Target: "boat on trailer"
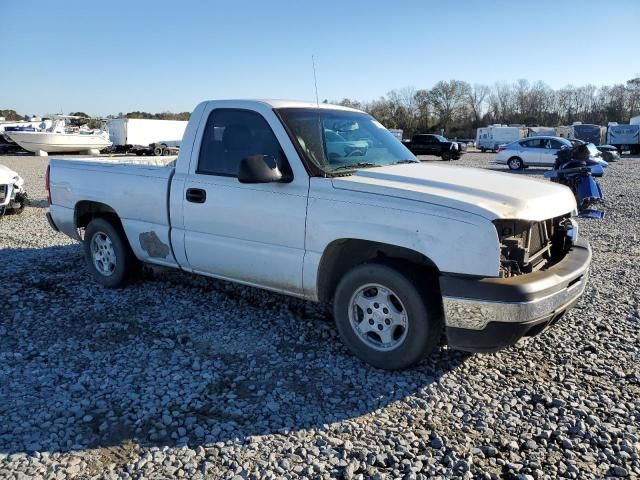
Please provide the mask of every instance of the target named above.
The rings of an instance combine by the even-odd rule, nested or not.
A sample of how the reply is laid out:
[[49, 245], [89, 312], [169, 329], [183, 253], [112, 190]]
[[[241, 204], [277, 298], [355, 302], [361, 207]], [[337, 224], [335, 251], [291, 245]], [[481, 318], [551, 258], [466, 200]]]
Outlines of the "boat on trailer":
[[99, 129], [93, 130], [83, 127], [74, 129], [66, 125], [66, 119], [79, 117], [65, 116], [55, 116], [50, 127], [31, 131], [25, 130], [4, 131], [5, 136], [26, 150], [34, 153], [39, 156], [46, 156], [50, 153], [80, 152], [96, 155], [101, 150], [112, 145], [108, 132]]

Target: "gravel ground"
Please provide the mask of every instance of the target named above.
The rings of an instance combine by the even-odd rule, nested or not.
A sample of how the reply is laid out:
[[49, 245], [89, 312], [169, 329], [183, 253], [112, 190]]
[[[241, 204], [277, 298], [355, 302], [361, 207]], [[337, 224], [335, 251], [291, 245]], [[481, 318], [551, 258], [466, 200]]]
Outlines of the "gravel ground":
[[[46, 197], [43, 186], [46, 158], [0, 156], [0, 162], [23, 174], [32, 202], [22, 215], [0, 218], [0, 261], [3, 265], [0, 305], [0, 478], [367, 478], [595, 478], [640, 476], [640, 341], [640, 279], [637, 266], [640, 255], [640, 159], [627, 159], [611, 165], [601, 182], [607, 199], [607, 218], [602, 221], [580, 221], [583, 234], [593, 243], [594, 259], [586, 294], [558, 326], [497, 354], [469, 355], [442, 348], [414, 369], [393, 373], [375, 370], [352, 357], [340, 343], [327, 310], [310, 303], [228, 283], [171, 272], [156, 273], [122, 290], [105, 290], [90, 280], [84, 265], [80, 245], [50, 230], [45, 219]], [[469, 154], [453, 164], [502, 169], [489, 163], [493, 154]], [[543, 171], [531, 168], [523, 174], [539, 176]]]

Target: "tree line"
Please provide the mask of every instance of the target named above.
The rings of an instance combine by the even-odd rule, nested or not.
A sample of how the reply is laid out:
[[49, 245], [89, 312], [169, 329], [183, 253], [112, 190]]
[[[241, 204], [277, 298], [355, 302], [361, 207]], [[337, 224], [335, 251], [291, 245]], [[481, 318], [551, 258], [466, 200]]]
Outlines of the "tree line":
[[[640, 114], [640, 76], [621, 84], [597, 87], [593, 85], [577, 86], [570, 85], [556, 90], [541, 81], [531, 83], [523, 78], [513, 83], [498, 82], [493, 85], [473, 84], [459, 80], [439, 81], [430, 89], [419, 89], [409, 87], [393, 90], [378, 99], [370, 101], [361, 101], [345, 98], [334, 103], [367, 111], [388, 128], [398, 128], [403, 130], [406, 137], [418, 132], [434, 132], [460, 138], [473, 138], [476, 128], [493, 124], [523, 124], [529, 126], [554, 126], [568, 125], [575, 121], [604, 125], [610, 122], [627, 123], [630, 118]], [[190, 112], [174, 113], [170, 112], [152, 113], [140, 111], [107, 115], [107, 118], [132, 118], [178, 120], [189, 120]], [[20, 115], [13, 110], [0, 110], [0, 115], [9, 120], [23, 120], [31, 117]], [[75, 112], [74, 116], [89, 116], [83, 112]]]
[[498, 82], [491, 86], [483, 84], [470, 84], [462, 80], [439, 81], [430, 89], [419, 89], [408, 87], [390, 91], [387, 95], [371, 101], [359, 101], [346, 98], [334, 103], [367, 111], [388, 128], [402, 129], [406, 137], [418, 132], [434, 132], [460, 138], [473, 138], [476, 128], [493, 124], [523, 124], [529, 126], [551, 126], [569, 125], [575, 121], [607, 126], [608, 122], [628, 123], [630, 118], [640, 114], [640, 76], [621, 84], [598, 87], [593, 85], [577, 86], [570, 85], [556, 90], [541, 81], [533, 83], [522, 78], [514, 83]]

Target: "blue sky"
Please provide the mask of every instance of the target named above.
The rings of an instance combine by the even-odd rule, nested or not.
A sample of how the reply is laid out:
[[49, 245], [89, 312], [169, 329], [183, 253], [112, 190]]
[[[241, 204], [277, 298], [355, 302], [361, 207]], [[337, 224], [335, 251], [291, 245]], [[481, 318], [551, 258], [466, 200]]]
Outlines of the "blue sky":
[[155, 1], [139, 0], [78, 1], [2, 0], [0, 7], [0, 107], [31, 114], [81, 110], [94, 115], [133, 111], [190, 111], [200, 100], [218, 98], [277, 98], [314, 99], [311, 55], [315, 54], [320, 98], [369, 100], [406, 85], [427, 89], [439, 80], [456, 79], [489, 84], [521, 78], [544, 81], [553, 86], [620, 83], [640, 74], [637, 31], [640, 23], [640, 0], [593, 1], [583, 0], [517, 2], [513, 1], [313, 1]]

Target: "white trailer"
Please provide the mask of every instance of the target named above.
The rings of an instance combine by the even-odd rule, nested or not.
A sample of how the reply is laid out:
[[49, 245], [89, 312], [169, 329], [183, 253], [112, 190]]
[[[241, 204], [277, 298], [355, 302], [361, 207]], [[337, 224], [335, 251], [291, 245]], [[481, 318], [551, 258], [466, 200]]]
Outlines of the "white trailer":
[[390, 133], [396, 137], [399, 141], [402, 141], [403, 139], [403, 129], [388, 129]]
[[640, 117], [634, 117], [638, 119], [638, 123], [634, 124], [610, 124], [607, 131], [607, 143], [616, 147], [621, 154], [625, 151], [629, 150], [631, 154], [636, 154], [640, 153]]
[[539, 126], [535, 127], [527, 127], [527, 137], [542, 136], [557, 136], [556, 129], [553, 127], [548, 127]]
[[187, 121], [119, 118], [120, 119], [110, 119], [107, 123], [107, 128], [109, 133], [109, 137], [117, 151], [127, 151], [132, 150], [138, 153], [140, 152], [147, 153], [147, 151], [160, 155], [169, 148], [175, 147], [179, 147], [185, 130], [188, 123]]
[[488, 150], [497, 151], [499, 145], [513, 142], [519, 139], [527, 136], [527, 129], [523, 127], [519, 127], [498, 125], [494, 125], [486, 127], [478, 128], [476, 136], [476, 147], [480, 149], [483, 153]]

